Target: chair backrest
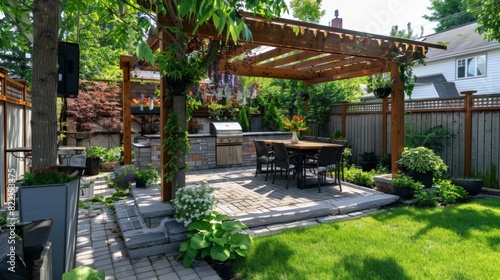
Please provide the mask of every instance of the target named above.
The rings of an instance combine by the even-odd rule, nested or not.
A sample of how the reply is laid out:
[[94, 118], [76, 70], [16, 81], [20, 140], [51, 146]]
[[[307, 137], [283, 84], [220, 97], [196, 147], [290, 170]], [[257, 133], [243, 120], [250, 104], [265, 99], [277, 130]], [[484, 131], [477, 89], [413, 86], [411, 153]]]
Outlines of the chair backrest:
[[290, 164], [289, 161], [289, 155], [288, 150], [285, 145], [284, 143], [273, 143], [273, 147], [275, 152], [275, 163], [276, 167], [284, 168], [288, 168]]
[[320, 149], [318, 156], [318, 166], [324, 166], [331, 165], [337, 163], [340, 159], [341, 158], [344, 147], [345, 146], [334, 147], [336, 146], [327, 146], [329, 147], [324, 147]]
[[316, 140], [316, 142], [327, 143], [331, 143], [331, 139], [326, 137], [317, 137]]
[[262, 141], [254, 140], [254, 144], [256, 148], [257, 159], [263, 156], [267, 156], [268, 154], [268, 150], [267, 146], [264, 141]]
[[316, 141], [316, 137], [307, 135], [303, 135], [299, 138], [302, 138], [300, 139], [306, 141], [310, 141], [315, 142]]

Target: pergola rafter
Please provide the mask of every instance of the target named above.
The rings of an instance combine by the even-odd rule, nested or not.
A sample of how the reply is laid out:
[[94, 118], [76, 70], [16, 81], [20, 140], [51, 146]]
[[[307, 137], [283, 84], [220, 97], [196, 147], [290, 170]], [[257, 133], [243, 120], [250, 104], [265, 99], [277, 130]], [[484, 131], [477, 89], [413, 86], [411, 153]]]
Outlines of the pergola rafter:
[[[268, 19], [245, 12], [239, 12], [253, 35], [251, 41], [227, 42], [235, 45], [230, 53], [225, 52], [218, 66], [222, 74], [233, 74], [245, 76], [301, 80], [307, 85], [389, 72], [393, 81], [392, 85], [391, 136], [392, 173], [397, 174], [397, 161], [403, 149], [404, 139], [403, 109], [404, 105], [404, 81], [400, 78], [400, 63], [424, 58], [428, 48], [446, 49], [446, 46], [349, 30], [285, 19]], [[195, 25], [187, 20], [182, 22], [182, 32], [188, 35], [193, 35], [212, 40], [226, 42], [225, 31], [219, 33], [212, 24], [206, 23], [198, 27], [194, 33]], [[167, 39], [161, 40], [152, 33], [147, 42], [153, 49], [157, 49], [162, 45], [167, 48], [170, 43]], [[129, 135], [124, 135], [125, 162], [130, 164], [130, 150], [131, 140]], [[139, 60], [134, 56], [121, 61], [122, 68], [132, 69]], [[157, 18], [160, 26], [176, 26], [168, 14]], [[155, 68], [144, 63], [142, 69]], [[162, 105], [162, 119], [167, 109]], [[162, 181], [162, 196], [165, 191]], [[162, 166], [166, 163], [162, 156]], [[128, 101], [124, 99], [124, 104]]]

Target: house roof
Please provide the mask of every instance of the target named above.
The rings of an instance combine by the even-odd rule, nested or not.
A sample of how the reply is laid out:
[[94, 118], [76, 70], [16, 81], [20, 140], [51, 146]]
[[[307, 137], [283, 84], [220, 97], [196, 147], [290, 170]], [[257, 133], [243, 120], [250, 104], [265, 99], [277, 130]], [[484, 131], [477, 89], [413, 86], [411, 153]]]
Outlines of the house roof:
[[443, 74], [435, 74], [437, 75], [421, 76], [417, 77], [416, 83], [432, 83], [439, 97], [445, 98], [450, 97], [455, 97], [460, 96], [460, 95], [456, 87], [454, 82], [448, 82], [444, 76]]
[[500, 43], [497, 41], [488, 41], [483, 39], [483, 36], [474, 31], [478, 28], [479, 24], [475, 22], [470, 24], [469, 24], [426, 36], [421, 40], [424, 42], [436, 44], [443, 42], [447, 44], [447, 49], [430, 48], [427, 54], [427, 60], [431, 60], [444, 58], [453, 56], [453, 57], [467, 54], [494, 48], [500, 48]]

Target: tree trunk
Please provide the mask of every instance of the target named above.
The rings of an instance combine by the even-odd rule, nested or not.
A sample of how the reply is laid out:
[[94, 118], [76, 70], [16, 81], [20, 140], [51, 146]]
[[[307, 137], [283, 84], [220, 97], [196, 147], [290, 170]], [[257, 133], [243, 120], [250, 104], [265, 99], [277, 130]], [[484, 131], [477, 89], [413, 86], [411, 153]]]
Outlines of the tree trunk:
[[[181, 131], [185, 132], [187, 123], [186, 118], [186, 94], [181, 95], [173, 95], [173, 109], [177, 114], [179, 123], [181, 127]], [[184, 188], [186, 184], [185, 185], [186, 165], [186, 155], [184, 151], [177, 151], [177, 157], [180, 159], [177, 161], [177, 165], [180, 169], [176, 172], [174, 182], [175, 182], [174, 186], [177, 186], [174, 191], [180, 188]], [[171, 196], [175, 199], [175, 194]]]
[[32, 152], [33, 158], [32, 165], [34, 170], [56, 165], [57, 161], [57, 114], [56, 99], [58, 72], [58, 48], [59, 10], [59, 0], [35, 0], [33, 5], [34, 29], [33, 60], [32, 101], [32, 117], [31, 121], [32, 137]]

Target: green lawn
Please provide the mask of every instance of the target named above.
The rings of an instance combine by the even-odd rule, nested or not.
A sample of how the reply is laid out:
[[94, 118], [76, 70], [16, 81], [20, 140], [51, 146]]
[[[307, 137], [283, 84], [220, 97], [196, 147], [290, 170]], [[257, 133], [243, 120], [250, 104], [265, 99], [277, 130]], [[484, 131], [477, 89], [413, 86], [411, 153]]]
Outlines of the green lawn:
[[358, 219], [325, 224], [315, 227], [290, 230], [274, 235], [255, 238], [255, 243], [248, 257], [233, 263], [233, 271], [241, 279], [403, 279], [500, 279], [500, 199], [490, 198], [486, 199], [476, 199], [468, 203], [441, 208], [424, 208], [398, 207]]

